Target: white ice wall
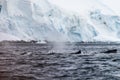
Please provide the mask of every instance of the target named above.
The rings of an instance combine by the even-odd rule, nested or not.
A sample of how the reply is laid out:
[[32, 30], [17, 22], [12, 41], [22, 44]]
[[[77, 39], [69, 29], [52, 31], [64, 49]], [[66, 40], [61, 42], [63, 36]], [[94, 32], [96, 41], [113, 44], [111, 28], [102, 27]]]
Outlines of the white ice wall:
[[[78, 13], [70, 11], [65, 11], [64, 9], [60, 9], [60, 8], [50, 3], [46, 0], [3, 0], [2, 4], [1, 2], [2, 8], [0, 15], [0, 32], [3, 33], [17, 37], [20, 39], [27, 40], [39, 40], [58, 41], [69, 41], [73, 42], [84, 41], [120, 41], [120, 20], [119, 16], [116, 16], [112, 14], [107, 15], [103, 10], [102, 12], [100, 8], [104, 9], [111, 13], [111, 11], [106, 8], [99, 3], [98, 2], [94, 2], [93, 4], [95, 3], [99, 4], [99, 7], [94, 10], [87, 11], [87, 14], [82, 15]], [[89, 4], [92, 5], [92, 4], [93, 3]]]

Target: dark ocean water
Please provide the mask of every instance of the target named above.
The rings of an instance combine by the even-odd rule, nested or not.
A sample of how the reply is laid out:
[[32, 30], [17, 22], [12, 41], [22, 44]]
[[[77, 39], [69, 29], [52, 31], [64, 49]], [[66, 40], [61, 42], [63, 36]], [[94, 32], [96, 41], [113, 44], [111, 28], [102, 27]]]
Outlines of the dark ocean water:
[[[118, 44], [90, 44], [86, 43], [82, 44], [65, 44], [61, 43], [57, 44], [58, 43], [52, 44], [39, 44], [21, 43], [17, 44], [17, 43], [12, 44], [6, 43], [7, 44], [2, 44], [0, 47], [0, 80], [120, 80], [120, 45]], [[109, 49], [117, 49], [117, 53], [100, 53]], [[77, 53], [75, 52], [81, 51], [81, 53]]]

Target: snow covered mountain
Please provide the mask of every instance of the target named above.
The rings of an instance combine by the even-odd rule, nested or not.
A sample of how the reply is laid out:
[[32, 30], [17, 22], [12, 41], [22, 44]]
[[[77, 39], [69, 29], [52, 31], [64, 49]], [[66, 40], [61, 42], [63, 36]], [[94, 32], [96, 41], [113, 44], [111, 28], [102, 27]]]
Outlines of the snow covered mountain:
[[[80, 11], [84, 11], [85, 10], [84, 14], [81, 14], [76, 11], [77, 12], [71, 11], [65, 11], [66, 9], [59, 8], [59, 7], [50, 2], [46, 0], [1, 0], [0, 3], [0, 34], [6, 34], [4, 35], [0, 35], [0, 40], [6, 40], [5, 36], [7, 36], [11, 35], [9, 39], [11, 40], [11, 38], [15, 40], [39, 40], [58, 41], [69, 41], [73, 42], [86, 41], [120, 41], [120, 17], [116, 15], [113, 11], [101, 3], [96, 0], [91, 0], [94, 2], [90, 2], [90, 0], [86, 0], [85, 5], [80, 7], [84, 10], [82, 10]], [[89, 8], [86, 7], [85, 9], [82, 8], [83, 6], [84, 8], [86, 4]], [[97, 6], [94, 9], [93, 8], [92, 10], [93, 6]]]

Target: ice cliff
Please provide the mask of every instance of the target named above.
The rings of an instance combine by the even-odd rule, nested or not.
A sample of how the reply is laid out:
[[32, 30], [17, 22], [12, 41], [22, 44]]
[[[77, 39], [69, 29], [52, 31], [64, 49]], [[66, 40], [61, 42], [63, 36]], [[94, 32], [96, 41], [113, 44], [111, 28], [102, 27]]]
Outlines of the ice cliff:
[[120, 17], [116, 15], [108, 15], [98, 9], [90, 11], [89, 12], [86, 16], [87, 16], [87, 18], [79, 14], [74, 12], [70, 12], [63, 10], [56, 6], [50, 3], [49, 1], [45, 0], [0, 0], [0, 34], [4, 34], [4, 36], [2, 35], [0, 35], [0, 40], [9, 40], [5, 38], [7, 37], [5, 36], [9, 36], [9, 39], [16, 40], [40, 40], [45, 41], [43, 40], [52, 41], [59, 41], [57, 42], [66, 41], [74, 42], [85, 41], [120, 41]]

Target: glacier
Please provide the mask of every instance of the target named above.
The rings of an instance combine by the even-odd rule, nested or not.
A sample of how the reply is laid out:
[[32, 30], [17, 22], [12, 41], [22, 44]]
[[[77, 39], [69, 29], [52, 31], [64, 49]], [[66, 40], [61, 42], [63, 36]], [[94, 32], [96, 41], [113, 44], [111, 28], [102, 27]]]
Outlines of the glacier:
[[[0, 3], [1, 6], [0, 11], [0, 40], [25, 40], [27, 41], [32, 40], [43, 41], [47, 40], [48, 41], [67, 42], [65, 41], [74, 42], [78, 42], [83, 41], [87, 42], [92, 41], [120, 41], [120, 17], [117, 15], [110, 14], [110, 15], [105, 13], [100, 9], [101, 7], [99, 6], [98, 8], [88, 11], [88, 13], [84, 15], [84, 16], [76, 12], [68, 11], [65, 10], [53, 4], [47, 0], [1, 0]], [[9, 38], [7, 39], [6, 38], [5, 36], [9, 36]], [[111, 11], [107, 9], [108, 12]], [[104, 7], [101, 8], [104, 9]]]

